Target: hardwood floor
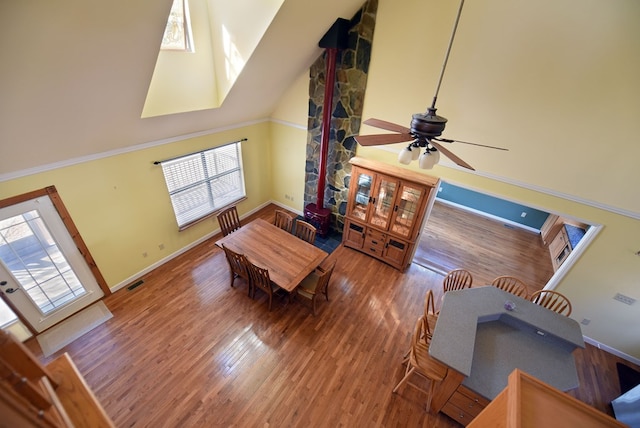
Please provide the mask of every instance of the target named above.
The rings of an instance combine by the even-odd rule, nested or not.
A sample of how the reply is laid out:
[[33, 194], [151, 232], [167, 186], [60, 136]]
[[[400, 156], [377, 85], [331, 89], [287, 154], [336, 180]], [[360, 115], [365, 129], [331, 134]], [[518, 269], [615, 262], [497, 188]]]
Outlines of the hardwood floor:
[[[432, 415], [425, 411], [425, 395], [407, 385], [394, 395], [391, 391], [405, 371], [401, 364], [416, 319], [421, 313], [424, 294], [431, 288], [440, 299], [442, 275], [413, 263], [405, 274], [356, 251], [340, 247], [330, 256], [338, 261], [330, 283], [330, 302], [319, 301], [317, 317], [312, 317], [308, 306], [276, 298], [272, 312], [268, 311], [265, 294], [259, 293], [255, 301], [247, 297], [246, 284], [237, 279], [235, 288], [229, 288], [229, 270], [222, 251], [215, 247], [215, 237], [146, 275], [143, 284], [130, 291], [125, 288], [106, 298], [105, 302], [114, 317], [59, 352], [68, 352], [117, 426], [189, 427], [193, 426], [292, 427], [376, 426], [391, 427], [457, 427], [457, 423], [442, 414]], [[603, 411], [610, 412], [608, 402], [620, 393], [614, 364], [619, 359], [593, 347], [575, 352], [581, 386], [571, 394]], [[270, 206], [256, 215], [272, 221], [274, 206]], [[36, 341], [31, 339], [26, 345], [44, 361]]]
[[506, 224], [500, 221], [477, 215], [437, 200], [423, 232], [413, 261], [442, 274], [454, 269], [463, 268], [472, 272], [475, 284], [490, 284], [493, 279], [501, 275], [510, 275], [518, 277], [527, 284], [529, 293], [542, 289], [554, 273], [548, 250], [541, 242], [539, 234]]

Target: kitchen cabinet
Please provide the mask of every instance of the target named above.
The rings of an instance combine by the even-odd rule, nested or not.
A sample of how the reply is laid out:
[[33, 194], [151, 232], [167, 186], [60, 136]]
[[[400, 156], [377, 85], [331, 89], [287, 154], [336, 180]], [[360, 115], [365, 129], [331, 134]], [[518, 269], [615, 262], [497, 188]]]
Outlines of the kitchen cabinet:
[[540, 229], [540, 233], [541, 239], [544, 245], [548, 245], [558, 232], [564, 223], [563, 219], [557, 215], [553, 214], [549, 214], [549, 215]]
[[548, 247], [554, 271], [555, 271], [559, 268], [569, 255], [572, 249], [569, 241], [566, 229], [563, 226], [558, 232], [551, 242]]
[[404, 270], [410, 263], [419, 233], [432, 207], [440, 179], [403, 168], [357, 157], [351, 159], [352, 170], [343, 236], [343, 245], [361, 251], [389, 264], [397, 269]]
[[588, 228], [587, 224], [571, 221], [551, 213], [541, 228], [540, 232], [542, 241], [548, 248], [554, 271], [558, 270], [585, 234]]
[[441, 411], [461, 424], [465, 426], [475, 418], [485, 407], [489, 405], [490, 401], [476, 393], [461, 385], [460, 384], [444, 406]]

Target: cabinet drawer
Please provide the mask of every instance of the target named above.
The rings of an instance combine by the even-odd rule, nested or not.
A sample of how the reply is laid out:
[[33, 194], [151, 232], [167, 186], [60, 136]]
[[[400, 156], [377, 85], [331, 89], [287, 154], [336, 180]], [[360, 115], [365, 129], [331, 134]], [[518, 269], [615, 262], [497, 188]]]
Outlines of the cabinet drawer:
[[464, 426], [468, 425], [475, 417], [477, 415], [473, 415], [458, 407], [453, 404], [449, 400], [441, 410], [444, 413], [448, 416]]
[[382, 250], [384, 247], [384, 239], [375, 238], [371, 238], [368, 234], [364, 239], [364, 244], [365, 248], [375, 248], [377, 254], [382, 254]]
[[473, 417], [477, 416], [484, 408], [488, 403], [488, 401], [482, 397], [478, 396], [467, 389], [463, 391], [460, 388], [450, 397], [449, 402]]
[[374, 229], [368, 228], [366, 232], [366, 239], [368, 240], [375, 241], [379, 241], [377, 242], [382, 243], [386, 240], [386, 236], [385, 234]]
[[373, 243], [368, 240], [365, 240], [365, 244], [364, 245], [363, 250], [371, 254], [374, 254], [378, 256], [383, 256], [384, 244], [383, 242]]

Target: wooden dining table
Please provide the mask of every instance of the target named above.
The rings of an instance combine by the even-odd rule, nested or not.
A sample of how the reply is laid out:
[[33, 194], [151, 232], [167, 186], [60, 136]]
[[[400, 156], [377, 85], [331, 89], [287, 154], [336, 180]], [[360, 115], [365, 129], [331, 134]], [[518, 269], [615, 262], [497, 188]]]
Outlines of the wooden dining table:
[[244, 254], [253, 264], [268, 269], [270, 278], [278, 286], [290, 293], [294, 290], [306, 276], [315, 270], [328, 255], [328, 253], [284, 230], [262, 219], [256, 219], [217, 241], [216, 245], [222, 248], [223, 244], [228, 248], [236, 252]]

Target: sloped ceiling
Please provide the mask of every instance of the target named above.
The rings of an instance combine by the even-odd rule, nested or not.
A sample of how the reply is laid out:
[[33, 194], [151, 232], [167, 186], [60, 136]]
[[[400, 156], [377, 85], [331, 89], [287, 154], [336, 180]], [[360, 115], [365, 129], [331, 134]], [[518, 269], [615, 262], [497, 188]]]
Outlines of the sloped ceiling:
[[172, 0], [143, 1], [91, 2], [80, 0], [61, 0], [56, 2], [10, 1], [0, 2], [0, 50], [2, 57], [0, 76], [2, 99], [0, 103], [0, 173], [5, 174], [72, 159], [112, 151], [172, 137], [267, 118], [284, 91], [322, 53], [317, 43], [338, 17], [350, 19], [362, 5], [362, 0], [324, 0], [321, 7], [311, 0], [286, 0], [223, 104], [220, 108], [142, 119], [141, 114]]

